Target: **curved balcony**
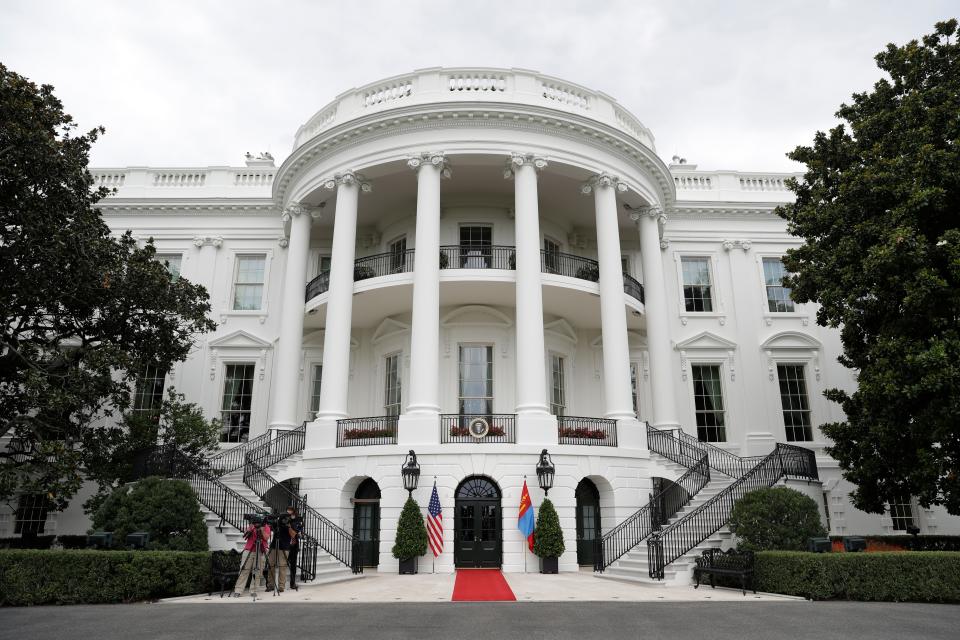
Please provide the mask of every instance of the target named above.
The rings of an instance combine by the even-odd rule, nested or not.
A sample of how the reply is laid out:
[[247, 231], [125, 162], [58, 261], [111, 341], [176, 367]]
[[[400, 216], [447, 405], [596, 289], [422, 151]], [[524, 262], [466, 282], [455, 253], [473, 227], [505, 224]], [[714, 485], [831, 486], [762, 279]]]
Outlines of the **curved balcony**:
[[543, 273], [553, 274], [595, 282], [599, 282], [599, 266], [597, 260], [575, 255], [551, 251], [541, 250], [541, 269]]
[[[414, 261], [414, 249], [408, 249], [403, 252], [389, 252], [367, 256], [354, 260], [354, 282], [388, 275], [413, 271]], [[306, 287], [305, 297], [306, 301], [324, 293], [329, 290], [329, 271], [319, 275], [308, 283]]]
[[515, 270], [515, 247], [494, 245], [482, 246], [445, 245], [440, 247], [440, 269], [492, 269]]
[[636, 299], [645, 304], [643, 285], [634, 278], [628, 274], [624, 273], [623, 276], [624, 286], [624, 290], [626, 294]]

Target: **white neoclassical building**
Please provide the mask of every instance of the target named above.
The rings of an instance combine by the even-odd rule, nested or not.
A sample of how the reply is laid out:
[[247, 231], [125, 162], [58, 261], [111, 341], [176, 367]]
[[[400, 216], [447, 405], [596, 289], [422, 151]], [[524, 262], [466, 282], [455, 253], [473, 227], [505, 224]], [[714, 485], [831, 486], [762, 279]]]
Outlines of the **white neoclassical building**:
[[[302, 448], [268, 469], [272, 479], [306, 497], [310, 508], [357, 540], [362, 565], [396, 572], [390, 551], [405, 494], [400, 468], [412, 449], [422, 470], [414, 496], [425, 509], [435, 480], [444, 514], [445, 552], [422, 559], [420, 569], [449, 572], [456, 566], [501, 566], [506, 572], [538, 569], [515, 523], [522, 484], [528, 482], [535, 507], [544, 500], [535, 469], [541, 451], [547, 448], [557, 471], [551, 495], [568, 539], [561, 571], [596, 562], [594, 539], [613, 531], [692, 467], [663, 453], [664, 442], [691, 443], [674, 435], [648, 447], [648, 426], [710, 443], [711, 461], [723, 451], [755, 462], [782, 442], [814, 451], [820, 481], [786, 479], [815, 498], [833, 535], [895, 533], [915, 524], [925, 533], [958, 533], [960, 524], [938, 509], [921, 509], [907, 496], [893, 499], [888, 515], [869, 515], [855, 509], [817, 425], [842, 418], [838, 407], [821, 397], [827, 387], [853, 388], [855, 376], [837, 364], [839, 333], [817, 326], [813, 306], [793, 304], [781, 282], [783, 252], [799, 244], [772, 210], [792, 198], [782, 174], [703, 170], [676, 157], [669, 165], [656, 153], [653, 135], [632, 113], [607, 94], [525, 69], [432, 68], [349, 89], [311, 116], [295, 134], [292, 153], [276, 168], [270, 155], [249, 156], [244, 167], [95, 169], [97, 183], [117, 189], [101, 206], [111, 228], [153, 241], [173, 271], [208, 288], [218, 329], [200, 338], [190, 358], [142, 387], [140, 401], [148, 405], [163, 386], [173, 386], [223, 421], [223, 447], [239, 450], [300, 428]], [[647, 573], [644, 539], [627, 541], [611, 571]], [[689, 514], [734, 483], [740, 474], [716, 472], [679, 515]], [[66, 530], [70, 515], [49, 515], [48, 528]], [[730, 536], [704, 531], [702, 544], [721, 544]], [[239, 479], [223, 481], [255, 501]]]

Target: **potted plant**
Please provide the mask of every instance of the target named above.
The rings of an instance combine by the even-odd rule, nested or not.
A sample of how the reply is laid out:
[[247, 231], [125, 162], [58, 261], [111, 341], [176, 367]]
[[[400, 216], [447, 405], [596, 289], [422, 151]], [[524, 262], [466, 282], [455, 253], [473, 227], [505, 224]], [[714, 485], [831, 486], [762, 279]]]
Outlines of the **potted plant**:
[[356, 266], [354, 270], [354, 280], [359, 281], [375, 277], [375, 272], [373, 268], [365, 265]]
[[594, 282], [599, 281], [599, 269], [596, 265], [588, 264], [580, 267], [576, 273], [576, 278]]
[[448, 268], [449, 259], [445, 251], [441, 248], [439, 255], [439, 268], [444, 269]]
[[558, 515], [551, 501], [545, 498], [537, 516], [533, 551], [541, 560], [541, 573], [548, 574], [558, 574], [558, 558], [566, 551]]
[[406, 502], [403, 508], [397, 525], [396, 540], [392, 550], [393, 556], [399, 560], [399, 574], [404, 575], [417, 574], [416, 558], [426, 553], [428, 546], [428, 539], [423, 517], [417, 502], [410, 497]]

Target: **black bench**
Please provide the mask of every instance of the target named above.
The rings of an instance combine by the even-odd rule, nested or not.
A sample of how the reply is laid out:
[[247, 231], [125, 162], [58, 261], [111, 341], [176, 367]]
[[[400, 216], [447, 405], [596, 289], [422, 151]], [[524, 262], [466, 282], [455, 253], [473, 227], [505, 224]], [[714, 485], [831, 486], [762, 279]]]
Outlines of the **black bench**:
[[755, 594], [757, 590], [753, 587], [754, 555], [752, 551], [740, 551], [733, 549], [722, 551], [718, 549], [707, 549], [695, 560], [696, 564], [694, 571], [696, 582], [695, 588], [699, 587], [702, 574], [709, 574], [711, 587], [715, 589], [714, 576], [736, 576], [740, 578], [743, 594], [746, 595], [748, 581]]
[[[241, 553], [235, 550], [227, 551], [216, 551], [211, 554], [211, 567], [212, 583], [215, 585], [219, 584], [221, 599], [226, 590], [232, 590], [239, 576], [240, 570]], [[208, 595], [213, 595], [211, 591]]]

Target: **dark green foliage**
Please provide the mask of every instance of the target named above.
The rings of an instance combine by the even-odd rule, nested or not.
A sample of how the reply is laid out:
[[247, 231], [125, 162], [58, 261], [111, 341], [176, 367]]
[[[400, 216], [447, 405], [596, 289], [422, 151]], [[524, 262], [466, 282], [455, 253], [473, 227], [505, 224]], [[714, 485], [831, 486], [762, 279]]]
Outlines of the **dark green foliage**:
[[856, 508], [882, 514], [886, 503], [897, 496], [916, 496], [922, 505], [943, 504], [951, 514], [960, 514], [960, 214], [960, 45], [957, 40], [957, 20], [938, 23], [934, 33], [900, 47], [891, 44], [875, 57], [878, 65], [889, 77], [876, 82], [872, 91], [854, 94], [852, 104], [841, 106], [837, 114], [846, 124], [816, 135], [812, 147], [798, 146], [788, 157], [806, 165], [805, 177], [791, 185], [797, 201], [778, 210], [794, 235], [804, 238], [804, 245], [787, 253], [784, 264], [795, 275], [788, 279], [794, 301], [819, 303], [817, 323], [840, 329], [843, 348], [840, 363], [857, 372], [857, 391], [829, 389], [825, 396], [841, 405], [847, 421], [823, 425], [822, 430], [835, 444], [827, 450], [839, 462], [845, 478], [857, 487], [851, 495]]
[[216, 326], [206, 316], [210, 309], [205, 289], [182, 278], [172, 279], [163, 265], [156, 261], [152, 241], [141, 247], [129, 233], [115, 239], [95, 206], [109, 191], [96, 187], [87, 169], [89, 149], [104, 131], [101, 127], [76, 137], [76, 126], [48, 85], [38, 86], [0, 64], [0, 275], [0, 436], [13, 436], [17, 444], [16, 455], [0, 450], [0, 500], [22, 492], [47, 493], [56, 508], [64, 509], [96, 462], [97, 428], [104, 418], [129, 407], [132, 381], [150, 363], [165, 369], [187, 357], [196, 335]]
[[83, 604], [128, 602], [209, 592], [211, 582], [209, 553], [163, 552], [6, 550], [0, 552], [0, 578], [4, 587], [0, 590], [0, 606], [19, 606], [53, 604]]
[[423, 516], [417, 503], [412, 498], [408, 498], [401, 512], [397, 527], [396, 540], [392, 550], [393, 556], [399, 560], [405, 560], [424, 555], [428, 547], [428, 538]]
[[551, 501], [546, 497], [539, 509], [536, 520], [533, 553], [541, 558], [552, 557], [559, 557], [565, 552], [565, 546], [563, 538], [563, 532], [561, 528], [558, 515]]
[[0, 549], [50, 549], [56, 536], [52, 535], [41, 535], [33, 537], [20, 537], [22, 536], [0, 538]]
[[774, 487], [755, 490], [747, 493], [734, 505], [729, 523], [730, 528], [739, 538], [738, 548], [756, 551], [767, 550], [806, 550], [809, 537], [822, 537], [827, 534], [822, 524], [817, 504], [809, 497], [788, 487]]
[[758, 552], [755, 565], [755, 585], [758, 591], [800, 596], [816, 600], [835, 599], [894, 602], [960, 602], [960, 552], [889, 552], [867, 553], [830, 553], [780, 552]]
[[93, 517], [93, 525], [96, 530], [113, 531], [114, 546], [124, 547], [126, 534], [146, 530], [150, 535], [148, 548], [152, 550], [203, 551], [208, 550], [207, 527], [194, 492], [187, 481], [149, 477], [135, 483], [118, 488], [102, 504]]

